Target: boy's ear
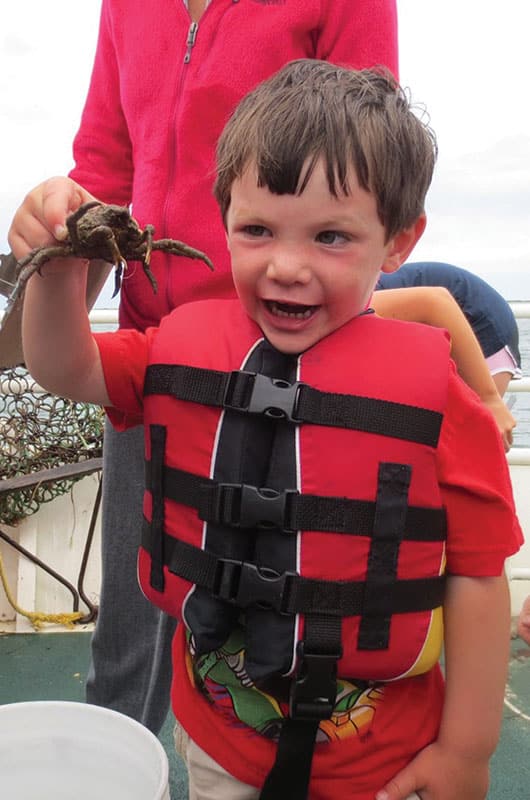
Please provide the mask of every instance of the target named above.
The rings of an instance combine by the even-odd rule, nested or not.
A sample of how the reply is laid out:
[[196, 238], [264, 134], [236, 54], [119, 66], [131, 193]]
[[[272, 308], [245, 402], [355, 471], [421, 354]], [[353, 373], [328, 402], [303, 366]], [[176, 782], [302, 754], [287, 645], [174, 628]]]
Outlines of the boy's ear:
[[399, 232], [391, 239], [385, 260], [380, 270], [385, 273], [391, 273], [395, 271], [405, 262], [418, 241], [421, 237], [426, 227], [426, 215], [423, 213], [415, 222], [412, 226]]

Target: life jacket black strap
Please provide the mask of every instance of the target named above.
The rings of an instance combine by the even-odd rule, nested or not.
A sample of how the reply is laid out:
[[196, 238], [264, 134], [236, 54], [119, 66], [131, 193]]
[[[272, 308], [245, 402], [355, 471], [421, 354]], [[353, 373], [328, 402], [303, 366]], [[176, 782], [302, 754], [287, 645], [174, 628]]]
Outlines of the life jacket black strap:
[[366, 610], [361, 617], [357, 643], [358, 650], [376, 650], [387, 649], [389, 645], [391, 614], [370, 613], [370, 608], [377, 605], [377, 599], [381, 591], [387, 591], [389, 583], [396, 583], [400, 545], [405, 534], [407, 517], [408, 493], [413, 469], [408, 465], [396, 463], [379, 463], [378, 481], [374, 524], [367, 564], [365, 606]]
[[275, 762], [265, 781], [258, 800], [306, 800], [308, 794], [312, 761], [319, 724], [318, 720], [304, 720], [288, 718], [282, 723]]
[[337, 683], [337, 664], [342, 655], [340, 618], [315, 614], [305, 620], [304, 641], [298, 644], [298, 668], [296, 676], [291, 682], [289, 705], [289, 717], [283, 721], [280, 734], [275, 762], [265, 781], [260, 796], [260, 800], [305, 800], [309, 787], [312, 761], [318, 728], [321, 720], [330, 718], [336, 701]]
[[390, 401], [353, 395], [323, 392], [301, 382], [290, 383], [252, 372], [240, 371], [225, 372], [181, 365], [155, 364], [147, 367], [144, 388], [144, 395], [170, 395], [181, 400], [247, 413], [260, 414], [297, 423], [306, 423], [364, 431], [428, 445], [435, 447], [438, 441], [443, 415], [431, 410]]
[[[213, 524], [245, 528], [267, 528], [274, 527], [289, 532], [307, 530], [366, 536], [371, 536], [374, 530], [377, 507], [376, 503], [345, 498], [302, 494], [293, 490], [279, 491], [245, 484], [225, 484], [191, 473], [165, 466], [163, 479], [165, 498], [197, 509], [199, 518]], [[446, 537], [446, 514], [443, 508], [408, 506], [405, 513], [403, 539], [414, 541], [443, 541]], [[146, 489], [153, 491], [155, 484], [152, 463], [146, 460]]]
[[[255, 604], [261, 604], [271, 608], [282, 614], [327, 614], [338, 617], [365, 614], [385, 616], [395, 614], [432, 610], [442, 604], [445, 583], [443, 575], [430, 578], [394, 580], [384, 578], [379, 585], [380, 593], [367, 593], [365, 581], [327, 581], [307, 578], [290, 571], [279, 573], [268, 568], [261, 568], [250, 562], [221, 558], [214, 554], [172, 537], [165, 533], [163, 547], [165, 563], [172, 573], [211, 592], [214, 596], [242, 608]], [[144, 519], [142, 535], [142, 546], [151, 554], [151, 523]]]
[[152, 506], [151, 537], [151, 558], [150, 583], [153, 588], [160, 592], [164, 591], [165, 582], [163, 569], [164, 563], [164, 543], [165, 539], [164, 532], [164, 485], [163, 481], [166, 440], [166, 426], [152, 424], [149, 428], [149, 432], [151, 452]]
[[329, 719], [335, 706], [337, 687], [337, 666], [342, 654], [342, 633], [341, 618], [323, 614], [314, 614], [305, 618], [304, 640], [297, 645], [298, 667], [297, 672], [291, 683], [289, 701], [289, 716], [293, 719], [302, 719], [307, 721]]

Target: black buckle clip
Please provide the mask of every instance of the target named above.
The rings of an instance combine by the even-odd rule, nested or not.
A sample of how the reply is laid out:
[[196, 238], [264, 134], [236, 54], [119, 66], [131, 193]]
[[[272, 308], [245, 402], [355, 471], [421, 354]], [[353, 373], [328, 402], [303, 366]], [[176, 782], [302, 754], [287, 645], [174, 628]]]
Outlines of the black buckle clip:
[[216, 501], [215, 520], [222, 524], [226, 524], [236, 527], [266, 529], [276, 528], [292, 534], [294, 529], [287, 527], [286, 512], [289, 497], [299, 493], [295, 490], [289, 490], [279, 491], [265, 487], [257, 487], [245, 484], [219, 484]]
[[227, 559], [219, 559], [217, 563], [217, 572], [212, 593], [216, 597], [242, 608], [252, 605], [273, 609], [281, 614], [289, 613], [285, 610], [288, 580], [297, 574], [287, 571], [280, 574], [274, 570], [264, 567], [259, 568], [255, 564]]
[[[296, 416], [296, 409], [300, 388], [303, 384], [299, 382], [290, 383], [282, 379], [268, 377], [261, 374], [242, 371], [232, 371], [227, 385], [223, 402], [224, 407], [249, 413], [261, 414], [274, 419], [283, 419], [293, 422], [301, 422]], [[250, 391], [250, 398], [245, 406], [234, 404], [235, 385], [238, 379], [243, 376], [253, 379]]]
[[337, 686], [336, 682], [337, 672], [337, 663], [342, 655], [342, 651], [333, 654], [309, 653], [305, 651], [304, 642], [299, 642], [297, 650], [300, 661], [297, 675], [291, 684], [289, 703], [289, 715], [292, 719], [311, 720], [316, 721], [330, 718], [336, 701]]

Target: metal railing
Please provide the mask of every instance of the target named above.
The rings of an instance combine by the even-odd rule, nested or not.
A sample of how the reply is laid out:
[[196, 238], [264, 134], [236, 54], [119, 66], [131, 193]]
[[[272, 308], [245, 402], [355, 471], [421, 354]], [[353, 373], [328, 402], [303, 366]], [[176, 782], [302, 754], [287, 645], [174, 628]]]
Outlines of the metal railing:
[[[111, 308], [109, 309], [93, 309], [90, 313], [90, 319], [93, 324], [117, 324], [118, 320], [118, 312], [117, 308]], [[530, 301], [513, 301], [509, 303], [516, 319], [530, 318]]]

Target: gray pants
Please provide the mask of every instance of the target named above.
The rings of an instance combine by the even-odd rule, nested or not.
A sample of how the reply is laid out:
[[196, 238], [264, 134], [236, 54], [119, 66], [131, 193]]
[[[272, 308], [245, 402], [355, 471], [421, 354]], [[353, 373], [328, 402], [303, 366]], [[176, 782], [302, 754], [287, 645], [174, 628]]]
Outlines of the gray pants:
[[137, 579], [137, 553], [141, 534], [144, 475], [144, 455], [143, 430], [140, 426], [118, 434], [107, 421], [105, 428], [102, 513], [102, 581], [99, 613], [92, 641], [92, 659], [88, 674], [86, 689], [87, 702], [117, 710], [139, 721], [158, 734], [168, 714], [171, 677], [171, 644], [176, 622], [147, 601], [140, 590]]

